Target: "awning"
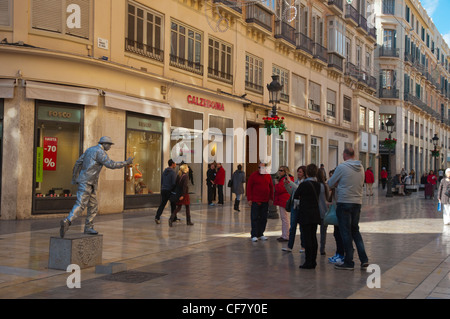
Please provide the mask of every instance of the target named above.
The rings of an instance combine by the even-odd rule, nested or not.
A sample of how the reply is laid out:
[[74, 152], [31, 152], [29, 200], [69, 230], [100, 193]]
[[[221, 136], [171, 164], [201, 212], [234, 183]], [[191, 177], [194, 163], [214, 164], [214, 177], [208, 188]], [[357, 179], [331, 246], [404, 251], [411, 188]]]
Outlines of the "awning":
[[77, 87], [53, 84], [31, 81], [26, 81], [26, 98], [32, 99], [45, 100], [85, 105], [97, 106], [98, 104], [99, 93], [97, 89], [92, 89]]
[[0, 79], [0, 98], [8, 98], [10, 99], [14, 97], [14, 92], [15, 80], [13, 79]]
[[122, 110], [129, 111], [166, 118], [170, 118], [171, 112], [171, 108], [169, 104], [152, 101], [123, 95], [109, 92], [105, 92], [105, 106]]

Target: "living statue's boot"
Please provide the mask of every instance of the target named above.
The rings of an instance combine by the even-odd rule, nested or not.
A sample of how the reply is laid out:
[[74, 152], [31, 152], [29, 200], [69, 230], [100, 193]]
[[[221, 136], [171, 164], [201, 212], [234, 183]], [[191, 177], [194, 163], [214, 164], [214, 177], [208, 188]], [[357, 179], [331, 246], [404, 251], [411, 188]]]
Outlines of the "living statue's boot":
[[60, 237], [63, 238], [64, 238], [65, 234], [69, 228], [71, 224], [71, 222], [67, 219], [65, 219], [60, 221]]

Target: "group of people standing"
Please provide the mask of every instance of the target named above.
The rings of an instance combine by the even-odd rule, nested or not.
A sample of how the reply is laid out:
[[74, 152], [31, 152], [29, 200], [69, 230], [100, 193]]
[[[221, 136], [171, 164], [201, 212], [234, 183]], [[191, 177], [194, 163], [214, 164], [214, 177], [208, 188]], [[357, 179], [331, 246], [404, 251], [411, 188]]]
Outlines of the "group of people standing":
[[[258, 170], [251, 175], [247, 183], [247, 199], [251, 209], [251, 238], [253, 242], [267, 239], [264, 233], [267, 222], [268, 208], [271, 203], [280, 207], [280, 216], [282, 223], [282, 234], [277, 241], [283, 242], [288, 241], [287, 246], [282, 249], [288, 252], [292, 252], [296, 234], [297, 225], [300, 225], [300, 234], [301, 244], [305, 253], [305, 262], [299, 268], [306, 269], [314, 269], [319, 248], [316, 234], [319, 224], [321, 228], [321, 254], [326, 254], [324, 250], [327, 226], [323, 221], [329, 205], [333, 203], [336, 205], [336, 214], [338, 223], [335, 227], [334, 234], [336, 242], [336, 254], [328, 260], [335, 265], [336, 269], [354, 270], [353, 251], [353, 244], [354, 240], [361, 264], [361, 269], [366, 269], [368, 265], [368, 258], [366, 254], [362, 237], [359, 231], [359, 222], [365, 176], [364, 169], [360, 161], [354, 160], [355, 155], [353, 149], [345, 149], [343, 154], [344, 162], [331, 172], [330, 179], [326, 183], [326, 174], [323, 167], [319, 168], [314, 164], [298, 167], [297, 172], [297, 181], [290, 175], [287, 167], [281, 166], [278, 172], [278, 177], [274, 186], [270, 174], [266, 174], [266, 164], [260, 162]], [[290, 221], [288, 217], [286, 210], [290, 211]]]

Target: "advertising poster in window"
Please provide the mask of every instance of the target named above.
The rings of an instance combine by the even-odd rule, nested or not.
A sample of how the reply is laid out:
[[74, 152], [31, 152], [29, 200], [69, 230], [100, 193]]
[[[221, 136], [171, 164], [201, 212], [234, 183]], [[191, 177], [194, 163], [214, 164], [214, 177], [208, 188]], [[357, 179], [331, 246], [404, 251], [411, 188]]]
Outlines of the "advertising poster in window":
[[57, 150], [58, 138], [54, 137], [44, 137], [43, 156], [43, 169], [49, 171], [56, 171], [57, 155]]

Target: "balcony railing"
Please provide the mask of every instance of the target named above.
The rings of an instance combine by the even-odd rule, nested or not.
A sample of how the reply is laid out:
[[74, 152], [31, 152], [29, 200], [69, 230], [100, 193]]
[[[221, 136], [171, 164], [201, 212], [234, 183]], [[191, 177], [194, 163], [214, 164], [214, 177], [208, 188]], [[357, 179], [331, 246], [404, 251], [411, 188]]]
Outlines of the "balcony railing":
[[222, 3], [228, 7], [232, 8], [233, 9], [239, 13], [242, 13], [242, 4], [240, 4], [235, 0], [213, 0], [214, 3]]
[[301, 32], [297, 32], [299, 33], [296, 33], [296, 48], [304, 51], [312, 55], [313, 51], [313, 43], [312, 39], [311, 39], [302, 33]]
[[355, 77], [353, 78], [358, 78], [359, 74], [359, 70], [358, 69], [355, 65], [350, 62], [346, 62], [345, 75]]
[[184, 59], [184, 58], [176, 56], [171, 54], [170, 57], [170, 65], [184, 70], [198, 74], [203, 75], [203, 65], [199, 63]]
[[218, 80], [223, 81], [227, 83], [232, 83], [233, 81], [233, 75], [229, 74], [213, 68], [209, 67], [208, 68], [208, 77], [213, 78]]
[[343, 71], [343, 60], [345, 59], [333, 52], [329, 52], [328, 55], [328, 67], [333, 67], [340, 70], [341, 71]]
[[245, 82], [245, 87], [246, 89], [257, 93], [262, 94], [264, 89], [262, 85], [256, 84], [252, 82], [246, 81]]
[[142, 43], [126, 38], [125, 41], [125, 50], [133, 53], [153, 59], [163, 62], [164, 60], [164, 51]]
[[377, 81], [375, 77], [371, 76], [369, 76], [369, 81], [368, 83], [369, 87], [375, 90], [377, 90]]
[[356, 25], [359, 25], [359, 14], [356, 8], [355, 8], [350, 4], [346, 4], [346, 11], [345, 16], [346, 20], [348, 18], [352, 20]]
[[368, 30], [367, 23], [367, 19], [360, 14], [359, 15], [359, 20], [358, 27], [362, 29], [367, 32]]
[[379, 91], [379, 97], [382, 98], [398, 99], [399, 97], [399, 90], [394, 88], [393, 89], [389, 89], [383, 88]]
[[327, 49], [323, 46], [318, 43], [313, 43], [313, 57], [323, 61], [326, 62], [328, 62], [327, 51]]
[[287, 23], [281, 20], [277, 20], [275, 23], [275, 38], [280, 38], [285, 40], [294, 45], [296, 45], [295, 32], [295, 28], [290, 25]]
[[377, 39], [376, 32], [377, 31], [375, 27], [373, 28], [369, 28], [368, 30], [369, 36], [370, 36], [375, 40]]
[[269, 12], [264, 9], [260, 6], [254, 3], [251, 3], [247, 5], [246, 10], [246, 22], [249, 23], [254, 23], [262, 27], [271, 32], [272, 32], [272, 13]]
[[382, 57], [394, 57], [398, 58], [399, 56], [399, 48], [395, 48], [387, 47], [383, 45], [384, 46], [380, 46], [379, 51], [379, 56]]
[[328, 0], [328, 5], [332, 6], [336, 6], [340, 11], [343, 11], [343, 0]]

